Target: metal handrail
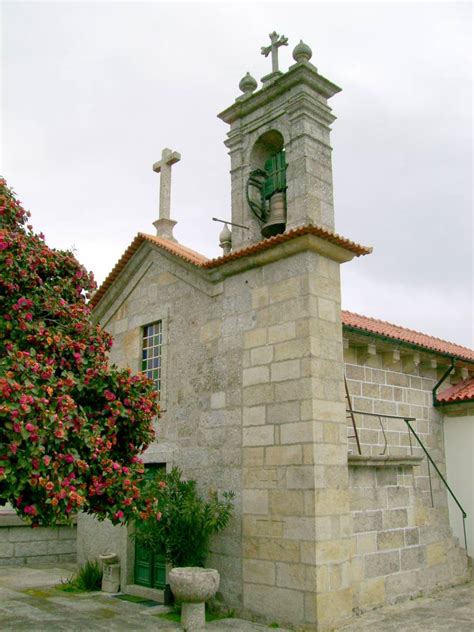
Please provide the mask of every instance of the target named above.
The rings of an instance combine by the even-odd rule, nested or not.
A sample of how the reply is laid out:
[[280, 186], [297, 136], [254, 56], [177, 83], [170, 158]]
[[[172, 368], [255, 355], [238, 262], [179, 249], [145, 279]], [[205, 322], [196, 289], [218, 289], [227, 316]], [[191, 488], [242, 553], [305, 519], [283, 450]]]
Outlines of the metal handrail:
[[[463, 520], [463, 528], [465, 548], [467, 555], [467, 541], [465, 521], [467, 514], [434, 461], [416, 432], [409, 422], [416, 421], [416, 418], [412, 417], [408, 417], [359, 411], [351, 409], [351, 413], [354, 415], [358, 414], [368, 416], [381, 418], [381, 417], [385, 418], [403, 420], [407, 425], [409, 430], [414, 436], [426, 456], [428, 460], [428, 468], [431, 463], [440, 478], [453, 499], [461, 512]], [[431, 494], [432, 503], [433, 505], [433, 498]], [[431, 479], [430, 481], [430, 487], [431, 485]]]

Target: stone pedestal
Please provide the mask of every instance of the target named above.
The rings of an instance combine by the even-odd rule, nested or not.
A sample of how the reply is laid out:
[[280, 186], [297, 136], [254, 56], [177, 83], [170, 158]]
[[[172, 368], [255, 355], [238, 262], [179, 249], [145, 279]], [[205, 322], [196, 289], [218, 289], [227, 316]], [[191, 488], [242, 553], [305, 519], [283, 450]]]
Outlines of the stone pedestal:
[[171, 570], [169, 574], [169, 581], [171, 589], [176, 599], [182, 602], [181, 623], [183, 629], [188, 632], [205, 629], [205, 602], [214, 596], [218, 589], [220, 578], [217, 570], [198, 567], [176, 567]]
[[102, 592], [113, 593], [119, 592], [120, 588], [120, 566], [117, 555], [113, 554], [106, 554], [100, 556], [103, 566]]

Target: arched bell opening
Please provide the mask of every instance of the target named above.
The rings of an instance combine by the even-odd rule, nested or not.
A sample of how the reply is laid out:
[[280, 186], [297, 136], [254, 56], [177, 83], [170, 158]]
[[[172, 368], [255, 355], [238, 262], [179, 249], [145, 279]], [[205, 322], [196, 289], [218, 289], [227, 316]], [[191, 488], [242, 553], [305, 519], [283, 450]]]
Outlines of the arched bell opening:
[[283, 233], [286, 227], [286, 161], [284, 139], [281, 133], [275, 130], [270, 130], [261, 136], [253, 146], [250, 156], [251, 169], [246, 187], [248, 203], [252, 211], [262, 225], [261, 232], [264, 238]]

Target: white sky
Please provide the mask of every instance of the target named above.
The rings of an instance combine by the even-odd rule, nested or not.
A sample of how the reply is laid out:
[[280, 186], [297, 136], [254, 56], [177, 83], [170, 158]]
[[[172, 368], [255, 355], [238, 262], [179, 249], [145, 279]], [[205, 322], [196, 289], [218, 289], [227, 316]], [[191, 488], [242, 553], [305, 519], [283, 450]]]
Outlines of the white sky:
[[11, 2], [1, 4], [2, 66], [2, 173], [31, 213], [35, 229], [45, 232], [48, 245], [60, 248], [74, 247], [80, 261], [102, 281], [138, 231], [154, 233], [152, 223], [158, 216], [159, 177], [150, 169], [165, 146], [182, 153], [182, 161], [173, 167], [172, 217], [179, 221], [174, 233], [180, 242], [209, 256], [219, 256], [218, 235], [222, 226], [211, 221], [211, 216], [230, 218], [230, 162], [223, 143], [228, 127], [215, 116], [238, 97], [240, 80], [247, 70], [258, 80], [270, 71], [270, 60], [260, 55], [260, 47], [269, 43], [268, 35], [273, 29], [289, 38], [289, 46], [279, 50], [282, 70], [292, 64], [291, 51], [301, 38], [313, 48], [313, 62], [322, 74], [344, 89], [329, 102], [337, 118], [332, 133], [336, 226], [338, 233], [374, 248], [374, 254], [343, 265], [343, 307], [467, 345], [473, 344], [472, 191], [472, 10], [469, 3], [444, 2], [312, 3]]

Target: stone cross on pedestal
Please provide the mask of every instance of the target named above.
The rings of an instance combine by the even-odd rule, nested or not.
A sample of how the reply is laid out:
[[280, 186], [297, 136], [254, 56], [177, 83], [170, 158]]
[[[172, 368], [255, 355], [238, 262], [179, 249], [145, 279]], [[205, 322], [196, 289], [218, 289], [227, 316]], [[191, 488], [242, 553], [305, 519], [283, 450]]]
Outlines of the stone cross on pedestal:
[[178, 152], [174, 152], [167, 148], [163, 148], [162, 153], [161, 160], [153, 164], [153, 169], [156, 173], [160, 173], [160, 190], [159, 213], [159, 219], [152, 223], [156, 229], [157, 236], [174, 241], [177, 241], [173, 236], [172, 232], [176, 222], [170, 218], [171, 179], [171, 166], [181, 160], [181, 156]]
[[288, 39], [283, 35], [279, 36], [275, 31], [269, 35], [271, 41], [271, 45], [266, 47], [261, 47], [261, 54], [267, 57], [271, 52], [272, 66], [272, 72], [261, 79], [263, 83], [282, 74], [279, 70], [278, 63], [278, 49], [280, 46], [284, 46], [288, 45]]

